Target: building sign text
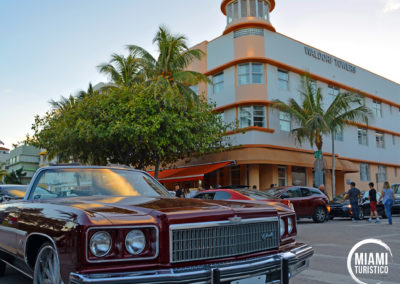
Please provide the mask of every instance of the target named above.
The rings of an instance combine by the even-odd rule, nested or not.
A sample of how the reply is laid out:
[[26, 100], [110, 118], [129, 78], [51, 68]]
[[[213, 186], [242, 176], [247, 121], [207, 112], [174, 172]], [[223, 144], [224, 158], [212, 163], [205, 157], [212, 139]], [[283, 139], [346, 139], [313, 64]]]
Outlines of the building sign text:
[[306, 55], [310, 56], [316, 59], [326, 63], [329, 64], [333, 64], [338, 68], [345, 70], [352, 73], [356, 73], [356, 68], [355, 66], [341, 60], [334, 58], [331, 56], [322, 52], [316, 50], [312, 48], [306, 46], [304, 47]]

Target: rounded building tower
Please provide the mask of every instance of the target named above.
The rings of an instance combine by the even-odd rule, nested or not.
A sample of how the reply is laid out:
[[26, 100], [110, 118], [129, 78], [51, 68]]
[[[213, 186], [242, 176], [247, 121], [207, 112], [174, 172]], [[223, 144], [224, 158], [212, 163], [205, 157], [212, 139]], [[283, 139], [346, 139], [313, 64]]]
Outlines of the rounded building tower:
[[227, 34], [233, 31], [239, 30], [245, 28], [262, 28], [267, 29], [271, 31], [275, 31], [275, 28], [271, 25], [269, 16], [270, 12], [274, 9], [275, 5], [275, 0], [223, 0], [221, 5], [221, 9], [223, 13], [227, 16], [227, 25], [224, 34]]

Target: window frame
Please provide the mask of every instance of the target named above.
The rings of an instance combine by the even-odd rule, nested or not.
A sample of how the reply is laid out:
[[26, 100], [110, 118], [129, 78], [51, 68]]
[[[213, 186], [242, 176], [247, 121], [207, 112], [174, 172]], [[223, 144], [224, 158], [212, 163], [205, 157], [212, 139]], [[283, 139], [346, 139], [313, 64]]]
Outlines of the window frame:
[[[239, 128], [255, 127], [259, 127], [266, 128], [266, 110], [265, 106], [256, 105], [253, 105], [249, 106], [244, 106], [239, 108]], [[250, 125], [244, 126], [242, 123], [242, 117], [249, 119], [250, 123]], [[262, 126], [256, 125], [256, 117], [261, 118], [262, 124]], [[256, 109], [254, 108], [261, 108], [257, 110], [259, 111], [262, 108], [263, 115], [256, 115], [255, 113]], [[248, 111], [250, 115], [247, 117], [242, 116], [242, 114], [246, 109], [250, 110]]]
[[[221, 93], [224, 89], [224, 72], [220, 72], [212, 76], [213, 88], [213, 94], [217, 94]], [[216, 81], [216, 79], [221, 78], [219, 77], [223, 78], [219, 81]]]
[[382, 149], [386, 148], [385, 147], [385, 136], [383, 132], [376, 131], [376, 147]]
[[375, 100], [373, 100], [372, 103], [373, 103], [372, 107], [373, 111], [377, 117], [382, 118], [383, 116], [382, 106], [382, 102]]
[[367, 163], [360, 163], [360, 180], [363, 181], [370, 181], [371, 179], [371, 172], [370, 165]]
[[[280, 111], [279, 115], [280, 129], [281, 131], [286, 132], [291, 132], [292, 128], [292, 121], [291, 116], [290, 114], [286, 112]], [[289, 124], [289, 130], [283, 129], [283, 122], [284, 122]], [[286, 116], [288, 117], [283, 117]]]
[[[290, 81], [289, 75], [289, 71], [281, 69], [278, 68], [278, 87], [280, 90], [287, 91], [289, 90], [289, 79]], [[284, 74], [285, 74], [287, 78], [283, 78], [279, 75]], [[286, 87], [282, 88], [283, 85], [281, 84], [285, 84], [285, 86]]]
[[[358, 128], [357, 135], [358, 133], [358, 143], [359, 145], [363, 145], [368, 146], [368, 130], [364, 128]], [[365, 143], [363, 143], [364, 141], [365, 140]], [[363, 139], [364, 137], [365, 139]]]
[[[248, 63], [238, 64], [237, 75], [237, 80], [238, 86], [251, 85], [264, 85], [265, 83], [265, 69], [264, 71], [265, 66], [264, 63], [250, 62], [246, 62]], [[255, 65], [260, 65], [261, 67], [261, 72], [255, 72], [253, 66]], [[255, 76], [253, 75], [261, 75], [261, 82], [255, 82], [254, 78]], [[242, 78], [246, 78], [246, 82], [242, 83]], [[245, 70], [245, 72], [242, 71]]]

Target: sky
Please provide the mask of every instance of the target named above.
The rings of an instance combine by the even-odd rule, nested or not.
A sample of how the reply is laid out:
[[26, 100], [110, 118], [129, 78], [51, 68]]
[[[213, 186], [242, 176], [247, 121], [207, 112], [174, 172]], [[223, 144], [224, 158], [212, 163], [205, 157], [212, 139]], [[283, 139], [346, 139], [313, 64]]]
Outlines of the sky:
[[[48, 102], [87, 88], [89, 82], [96, 84], [108, 79], [98, 73], [96, 66], [109, 60], [111, 53], [126, 53], [125, 45], [136, 44], [154, 53], [155, 51], [152, 41], [159, 25], [166, 25], [172, 32], [187, 35], [190, 46], [206, 40], [211, 40], [221, 35], [226, 25], [226, 19], [220, 10], [221, 0], [78, 0], [0, 0], [0, 139], [7, 148], [12, 148], [12, 144], [24, 140], [25, 135], [31, 132], [31, 128], [35, 115], [43, 115], [50, 107]], [[276, 8], [271, 14], [271, 22], [278, 32], [298, 40], [392, 80], [400, 84], [400, 0], [276, 0]]]

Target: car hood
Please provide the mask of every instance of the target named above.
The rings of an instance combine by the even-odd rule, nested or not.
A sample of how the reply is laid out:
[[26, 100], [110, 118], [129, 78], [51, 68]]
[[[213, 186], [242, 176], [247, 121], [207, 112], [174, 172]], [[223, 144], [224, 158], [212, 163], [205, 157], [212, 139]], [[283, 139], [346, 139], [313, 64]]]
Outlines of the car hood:
[[83, 211], [89, 216], [102, 216], [107, 219], [112, 224], [131, 224], [132, 221], [155, 222], [155, 219], [168, 219], [169, 224], [185, 222], [198, 222], [220, 220], [235, 216], [247, 218], [254, 218], [275, 216], [286, 213], [291, 211], [283, 206], [277, 206], [274, 204], [258, 204], [246, 202], [232, 201], [210, 201], [194, 199], [160, 198], [162, 197], [105, 197], [98, 196], [94, 197], [83, 197], [56, 199], [49, 200], [48, 202], [54, 205], [66, 206]]

